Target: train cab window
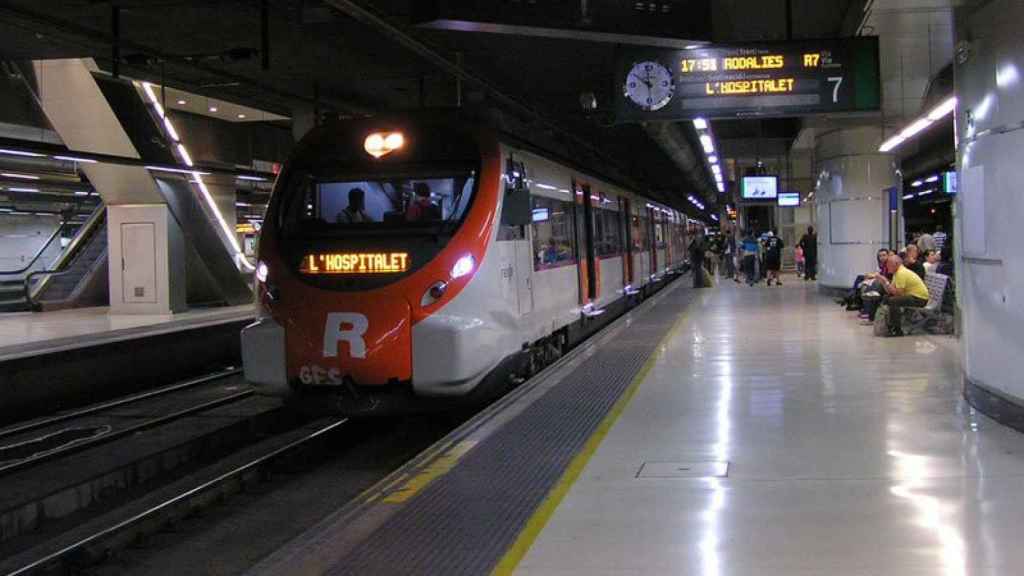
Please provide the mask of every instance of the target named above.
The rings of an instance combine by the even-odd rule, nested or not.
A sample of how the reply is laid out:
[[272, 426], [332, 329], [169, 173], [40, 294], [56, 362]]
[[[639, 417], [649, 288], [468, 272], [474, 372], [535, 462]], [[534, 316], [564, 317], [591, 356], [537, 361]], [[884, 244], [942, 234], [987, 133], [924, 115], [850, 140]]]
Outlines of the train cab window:
[[535, 270], [543, 270], [576, 263], [574, 239], [575, 238], [572, 215], [573, 204], [545, 197], [533, 196], [531, 200], [532, 206], [532, 217], [534, 265]]
[[620, 254], [622, 250], [621, 228], [620, 224], [619, 213], [615, 211], [604, 209], [594, 209], [595, 232], [594, 236], [595, 244], [595, 252], [597, 257], [612, 257]]
[[475, 188], [475, 174], [467, 171], [464, 175], [352, 180], [332, 178], [317, 178], [310, 174], [293, 175], [295, 193], [287, 200], [284, 225], [286, 230], [320, 230], [327, 231], [351, 229], [395, 229], [433, 227], [448, 222], [459, 222], [466, 213]]

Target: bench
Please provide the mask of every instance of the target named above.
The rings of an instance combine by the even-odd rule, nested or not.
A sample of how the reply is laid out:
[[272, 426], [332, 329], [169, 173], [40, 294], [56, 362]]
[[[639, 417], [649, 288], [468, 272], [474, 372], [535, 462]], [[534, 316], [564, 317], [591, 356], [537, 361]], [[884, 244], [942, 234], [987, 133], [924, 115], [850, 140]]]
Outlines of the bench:
[[[946, 275], [935, 273], [926, 274], [925, 282], [929, 293], [928, 303], [922, 308], [904, 308], [902, 321], [905, 334], [909, 334], [916, 330], [926, 331], [929, 327], [943, 324], [944, 316], [942, 309], [945, 292], [950, 278]], [[940, 333], [949, 333], [949, 330], [943, 329], [934, 331]]]

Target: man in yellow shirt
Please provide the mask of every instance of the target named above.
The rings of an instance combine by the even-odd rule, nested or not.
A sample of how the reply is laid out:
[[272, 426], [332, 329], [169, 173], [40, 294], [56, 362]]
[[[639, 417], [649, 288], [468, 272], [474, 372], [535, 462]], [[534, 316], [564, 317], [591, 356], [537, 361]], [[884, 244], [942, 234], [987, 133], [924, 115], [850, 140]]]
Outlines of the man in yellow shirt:
[[893, 253], [886, 262], [887, 271], [892, 275], [892, 281], [880, 275], [878, 280], [887, 293], [883, 303], [888, 304], [889, 310], [888, 324], [890, 336], [903, 336], [901, 323], [902, 307], [923, 307], [927, 304], [929, 296], [927, 287], [921, 278], [914, 272], [904, 266], [901, 258]]

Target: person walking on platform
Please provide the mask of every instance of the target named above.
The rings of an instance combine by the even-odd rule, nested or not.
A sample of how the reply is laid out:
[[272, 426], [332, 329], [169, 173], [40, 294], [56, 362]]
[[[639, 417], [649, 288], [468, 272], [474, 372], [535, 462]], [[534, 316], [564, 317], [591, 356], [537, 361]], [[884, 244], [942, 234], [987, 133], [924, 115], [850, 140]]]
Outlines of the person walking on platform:
[[781, 238], [775, 236], [774, 231], [770, 230], [767, 233], [767, 238], [765, 242], [765, 257], [764, 257], [767, 280], [767, 285], [771, 287], [773, 279], [777, 286], [782, 286], [779, 274], [781, 267], [782, 250], [784, 247], [784, 243]]
[[693, 273], [693, 288], [703, 288], [704, 264], [706, 248], [704, 233], [702, 231], [698, 231], [694, 239], [689, 246], [689, 252], [691, 265]]
[[817, 268], [817, 235], [813, 226], [808, 226], [807, 231], [802, 237], [798, 245], [803, 249], [805, 262], [804, 266], [805, 272], [804, 277], [805, 281], [815, 281]]
[[735, 282], [739, 283], [739, 279], [736, 270], [736, 254], [737, 246], [735, 232], [728, 228], [724, 233], [724, 239], [722, 245], [722, 261], [725, 277], [732, 278]]
[[749, 229], [745, 235], [741, 245], [742, 261], [742, 268], [747, 280], [748, 286], [753, 286], [758, 280], [758, 261], [760, 244]]
[[877, 277], [886, 292], [884, 302], [888, 307], [888, 336], [903, 336], [902, 327], [902, 310], [906, 307], [915, 307], [920, 308], [926, 306], [929, 298], [928, 289], [921, 277], [903, 265], [902, 259], [897, 255], [891, 255], [887, 262], [887, 270], [892, 276], [892, 281], [884, 276]]

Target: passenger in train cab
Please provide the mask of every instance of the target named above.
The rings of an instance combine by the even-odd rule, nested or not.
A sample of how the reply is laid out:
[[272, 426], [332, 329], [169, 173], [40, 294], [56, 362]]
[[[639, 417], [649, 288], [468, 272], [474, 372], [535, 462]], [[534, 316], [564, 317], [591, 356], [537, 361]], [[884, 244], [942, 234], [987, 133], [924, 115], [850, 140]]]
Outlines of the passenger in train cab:
[[899, 255], [891, 255], [887, 262], [887, 270], [892, 276], [892, 281], [883, 275], [879, 277], [882, 285], [886, 292], [884, 303], [889, 307], [888, 326], [888, 336], [903, 336], [901, 319], [903, 307], [923, 307], [927, 304], [929, 296], [928, 289], [921, 277], [906, 267]]
[[920, 260], [920, 251], [916, 244], [911, 244], [906, 247], [905, 253], [904, 266], [918, 275], [921, 280], [925, 279], [926, 271], [923, 264]]
[[817, 262], [817, 235], [813, 226], [808, 226], [807, 231], [800, 240], [799, 245], [804, 250], [805, 266], [805, 273], [804, 278], [807, 282], [816, 280]]
[[357, 223], [370, 222], [371, 218], [365, 213], [365, 191], [357, 187], [351, 189], [348, 193], [348, 206], [337, 214], [335, 219], [336, 223], [350, 224]]
[[424, 182], [419, 182], [414, 185], [414, 197], [407, 209], [406, 214], [406, 220], [410, 222], [433, 221], [442, 220], [441, 208], [431, 199], [431, 191], [429, 185]]

